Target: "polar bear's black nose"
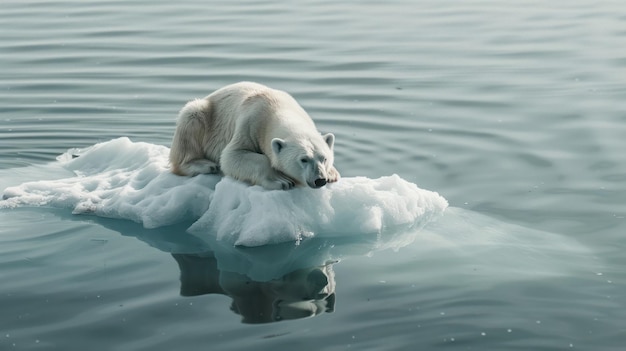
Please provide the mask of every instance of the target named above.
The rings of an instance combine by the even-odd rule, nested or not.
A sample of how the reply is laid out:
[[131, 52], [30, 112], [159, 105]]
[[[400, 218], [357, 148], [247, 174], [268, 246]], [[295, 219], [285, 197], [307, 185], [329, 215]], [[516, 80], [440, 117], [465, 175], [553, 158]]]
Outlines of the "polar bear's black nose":
[[314, 183], [315, 183], [315, 186], [319, 188], [320, 187], [324, 186], [327, 182], [326, 179], [320, 178], [318, 179], [316, 179]]

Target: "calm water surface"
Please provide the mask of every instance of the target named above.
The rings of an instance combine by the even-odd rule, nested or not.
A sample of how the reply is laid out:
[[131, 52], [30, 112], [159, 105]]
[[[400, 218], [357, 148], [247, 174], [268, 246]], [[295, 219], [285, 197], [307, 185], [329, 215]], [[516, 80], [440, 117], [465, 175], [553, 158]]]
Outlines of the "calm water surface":
[[[626, 344], [626, 161], [626, 6], [618, 1], [386, 1], [247, 1], [234, 3], [207, 1], [3, 1], [0, 5], [0, 168], [3, 186], [19, 184], [25, 166], [46, 164], [71, 147], [83, 147], [122, 136], [169, 146], [177, 112], [187, 100], [205, 95], [226, 84], [243, 80], [256, 81], [291, 92], [315, 119], [319, 129], [336, 133], [336, 162], [343, 176], [376, 177], [393, 174], [444, 195], [453, 208], [400, 251], [386, 250], [370, 254], [348, 243], [310, 241], [295, 249], [294, 245], [243, 251], [200, 243], [184, 232], [185, 226], [147, 230], [134, 223], [71, 215], [69, 210], [43, 208], [0, 210], [0, 350], [430, 350], [621, 350]], [[327, 266], [303, 268], [279, 281], [256, 281], [233, 268], [242, 257], [273, 270], [271, 259], [282, 255], [307, 258], [332, 257]], [[268, 295], [309, 296], [298, 288], [324, 285], [327, 293], [316, 297], [319, 315], [307, 319], [300, 305], [269, 299]], [[435, 246], [433, 238], [448, 238], [459, 245]], [[283, 321], [264, 324], [272, 312]]]

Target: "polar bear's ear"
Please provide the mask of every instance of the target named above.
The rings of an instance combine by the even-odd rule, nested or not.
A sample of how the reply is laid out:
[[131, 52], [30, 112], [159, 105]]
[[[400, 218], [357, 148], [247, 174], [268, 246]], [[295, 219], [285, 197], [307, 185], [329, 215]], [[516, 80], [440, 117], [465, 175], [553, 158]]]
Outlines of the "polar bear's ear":
[[335, 138], [334, 134], [330, 133], [326, 133], [328, 134], [323, 135], [323, 138], [332, 151], [335, 139]]
[[277, 138], [273, 138], [271, 142], [272, 149], [274, 153], [274, 154], [278, 155], [280, 152], [285, 146], [285, 142], [283, 139]]

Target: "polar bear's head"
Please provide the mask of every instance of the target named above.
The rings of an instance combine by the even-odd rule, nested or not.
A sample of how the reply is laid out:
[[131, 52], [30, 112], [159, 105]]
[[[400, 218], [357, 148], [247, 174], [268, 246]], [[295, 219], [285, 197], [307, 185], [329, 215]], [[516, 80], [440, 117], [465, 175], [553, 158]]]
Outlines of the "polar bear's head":
[[289, 177], [296, 181], [297, 185], [307, 185], [312, 188], [320, 188], [329, 182], [336, 181], [336, 175], [333, 179], [333, 172], [335, 173], [333, 166], [334, 159], [333, 148], [335, 137], [331, 132], [322, 136], [316, 133], [306, 137], [291, 137], [288, 139], [275, 138], [271, 140], [273, 159], [272, 165], [277, 169]]

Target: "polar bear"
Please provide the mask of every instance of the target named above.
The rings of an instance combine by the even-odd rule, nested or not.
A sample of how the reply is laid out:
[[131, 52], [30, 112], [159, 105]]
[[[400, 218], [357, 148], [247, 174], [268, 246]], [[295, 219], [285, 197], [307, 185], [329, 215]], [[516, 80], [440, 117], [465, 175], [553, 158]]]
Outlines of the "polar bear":
[[334, 160], [333, 147], [335, 138], [332, 133], [321, 135], [317, 130], [311, 118], [292, 96], [285, 92], [250, 82], [240, 82], [222, 88], [204, 98], [188, 102], [180, 111], [170, 153], [170, 161], [173, 174], [192, 176], [204, 173], [222, 173], [238, 180], [269, 189], [290, 189], [297, 186], [306, 186], [317, 188], [339, 180], [340, 174], [333, 165]]

